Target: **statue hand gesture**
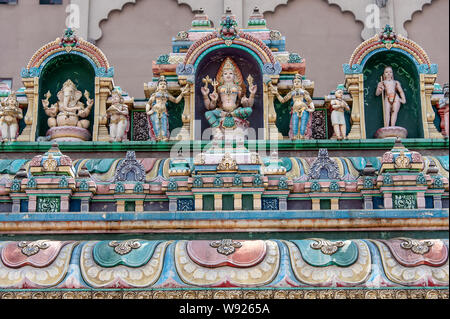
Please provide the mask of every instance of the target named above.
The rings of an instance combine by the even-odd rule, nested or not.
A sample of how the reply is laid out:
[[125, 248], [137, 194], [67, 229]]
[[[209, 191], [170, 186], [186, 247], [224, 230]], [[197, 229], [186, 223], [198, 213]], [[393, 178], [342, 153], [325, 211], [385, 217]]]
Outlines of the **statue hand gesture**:
[[278, 89], [277, 87], [272, 85], [273, 84], [270, 84], [270, 88], [271, 92], [273, 95], [277, 95], [278, 93]]
[[206, 97], [207, 97], [210, 91], [208, 87], [201, 87], [201, 91], [203, 96]]
[[214, 92], [209, 95], [209, 96], [212, 101], [216, 102], [218, 99], [218, 93], [216, 92]]
[[250, 94], [255, 95], [257, 91], [257, 86], [255, 85], [251, 85], [253, 86], [249, 87], [249, 90]]

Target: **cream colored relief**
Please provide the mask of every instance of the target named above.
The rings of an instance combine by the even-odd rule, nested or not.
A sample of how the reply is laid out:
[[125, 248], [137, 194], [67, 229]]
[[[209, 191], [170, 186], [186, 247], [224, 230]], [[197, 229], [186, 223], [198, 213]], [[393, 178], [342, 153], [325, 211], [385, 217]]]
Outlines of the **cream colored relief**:
[[[0, 258], [0, 288], [23, 288], [24, 284], [26, 284], [27, 288], [46, 288], [55, 286], [61, 282], [66, 275], [69, 267], [72, 250], [78, 243], [72, 243], [64, 246], [60, 251], [56, 259], [52, 263], [45, 267], [39, 268], [27, 265], [19, 268], [10, 268], [4, 265]], [[0, 243], [0, 250], [5, 246], [10, 242]]]
[[109, 268], [101, 267], [94, 261], [92, 252], [94, 247], [98, 242], [97, 241], [86, 243], [83, 248], [81, 254], [80, 266], [82, 275], [85, 281], [91, 286], [95, 288], [107, 288], [120, 286], [143, 287], [150, 286], [156, 282], [162, 271], [165, 251], [170, 242], [168, 241], [159, 244], [155, 250], [151, 258], [148, 263], [141, 267], [135, 268], [122, 265]]
[[276, 242], [265, 240], [267, 251], [265, 258], [258, 264], [254, 266], [246, 268], [239, 268], [228, 266], [223, 266], [215, 268], [207, 268], [199, 265], [191, 260], [186, 250], [187, 241], [181, 241], [177, 242], [175, 250], [175, 262], [177, 271], [180, 277], [185, 283], [198, 286], [217, 286], [225, 283], [240, 286], [261, 286], [266, 285], [273, 281], [278, 272], [280, 261], [280, 253]]
[[437, 267], [433, 267], [425, 265], [422, 265], [414, 267], [406, 267], [398, 263], [391, 253], [388, 247], [383, 243], [376, 241], [372, 241], [378, 248], [380, 252], [383, 266], [385, 273], [389, 280], [402, 285], [415, 285], [423, 283], [428, 286], [428, 282], [431, 280], [434, 284], [441, 285], [448, 285], [449, 281], [449, 265], [448, 260], [443, 266]]
[[289, 250], [292, 268], [297, 279], [302, 282], [310, 285], [319, 286], [328, 286], [338, 284], [346, 286], [354, 286], [365, 282], [369, 277], [371, 270], [371, 258], [369, 249], [366, 243], [360, 240], [354, 240], [354, 241], [358, 247], [358, 258], [355, 263], [347, 267], [342, 267], [334, 265], [323, 267], [315, 267], [305, 262], [298, 248], [294, 243], [286, 241]]

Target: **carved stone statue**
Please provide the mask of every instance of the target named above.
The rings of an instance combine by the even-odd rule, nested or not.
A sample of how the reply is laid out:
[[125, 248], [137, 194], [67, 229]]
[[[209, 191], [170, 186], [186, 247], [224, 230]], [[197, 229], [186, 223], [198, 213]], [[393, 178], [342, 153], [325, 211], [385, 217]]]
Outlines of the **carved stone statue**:
[[331, 106], [332, 110], [331, 115], [331, 119], [332, 125], [334, 129], [334, 132], [338, 140], [347, 139], [346, 132], [346, 125], [344, 113], [346, 111], [350, 111], [350, 107], [348, 105], [343, 99], [343, 90], [339, 89], [335, 93], [336, 98], [331, 101]]
[[398, 114], [401, 104], [405, 104], [406, 100], [404, 92], [400, 83], [394, 79], [393, 68], [389, 66], [384, 69], [382, 80], [378, 84], [376, 92], [376, 96], [382, 95], [383, 101], [384, 123], [384, 127], [396, 126], [396, 123]]
[[300, 74], [296, 74], [293, 80], [293, 86], [290, 92], [283, 97], [279, 93], [277, 87], [271, 86], [272, 93], [277, 96], [277, 98], [281, 103], [285, 103], [292, 99], [291, 119], [290, 126], [290, 130], [289, 135], [292, 140], [301, 139], [305, 139], [305, 135], [309, 118], [310, 118], [310, 113], [314, 111], [315, 107], [311, 98], [308, 92], [303, 88], [302, 78]]
[[128, 106], [124, 103], [124, 99], [118, 90], [113, 90], [111, 98], [111, 105], [106, 111], [106, 115], [109, 121], [109, 133], [111, 142], [116, 141], [123, 141], [127, 140], [127, 135], [129, 128], [130, 123], [129, 118], [129, 113]]
[[2, 142], [11, 141], [16, 141], [19, 134], [19, 122], [23, 117], [23, 113], [21, 109], [17, 100], [16, 94], [13, 90], [9, 96], [0, 103], [0, 134]]
[[[223, 62], [214, 80], [211, 80], [208, 75], [202, 80], [204, 85], [201, 89], [205, 107], [208, 111], [204, 113], [213, 130], [213, 140], [220, 140], [224, 138], [225, 134], [233, 139], [237, 138], [239, 142], [244, 140], [249, 123], [246, 119], [251, 115], [257, 87], [253, 82], [253, 78], [250, 74], [247, 79], [249, 93], [249, 97], [246, 96], [246, 87], [241, 73], [235, 62], [228, 56]], [[213, 87], [213, 92], [210, 93], [209, 87], [210, 83]]]
[[448, 83], [444, 85], [443, 90], [444, 96], [439, 102], [439, 108], [438, 112], [441, 118], [441, 127], [444, 138], [448, 138], [450, 133], [449, 120], [449, 85]]
[[148, 116], [149, 130], [150, 139], [156, 141], [168, 141], [170, 136], [167, 106], [168, 100], [176, 104], [180, 102], [182, 98], [188, 91], [188, 86], [183, 87], [180, 94], [177, 98], [173, 97], [168, 91], [165, 76], [160, 76], [158, 81], [156, 90], [150, 97], [146, 105], [146, 112]]
[[[45, 112], [49, 117], [47, 122], [50, 129], [47, 133], [51, 140], [56, 138], [60, 140], [86, 140], [90, 138], [90, 134], [88, 130], [90, 125], [90, 121], [86, 119], [89, 115], [95, 100], [89, 99], [89, 92], [85, 91], [84, 95], [86, 99], [86, 107], [80, 100], [83, 95], [69, 78], [63, 85], [62, 89], [57, 94], [58, 102], [49, 106], [49, 99], [51, 96], [50, 90], [45, 96], [47, 98], [42, 100], [42, 104]], [[64, 128], [65, 129], [55, 129], [58, 128]]]

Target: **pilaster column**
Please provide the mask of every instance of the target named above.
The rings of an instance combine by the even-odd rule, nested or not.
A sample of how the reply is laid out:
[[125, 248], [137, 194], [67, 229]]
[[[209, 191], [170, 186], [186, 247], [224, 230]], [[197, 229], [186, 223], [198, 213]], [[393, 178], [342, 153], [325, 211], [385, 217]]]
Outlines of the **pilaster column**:
[[393, 206], [392, 193], [385, 193], [383, 194], [384, 202], [384, 208], [387, 209], [393, 209]]
[[242, 194], [234, 194], [234, 210], [242, 210]]
[[320, 210], [320, 198], [313, 198], [311, 199], [312, 203], [312, 210], [315, 211]]
[[352, 102], [351, 117], [352, 124], [351, 129], [348, 135], [348, 139], [362, 139], [366, 138], [364, 118], [364, 108], [363, 85], [363, 74], [357, 74], [353, 75], [347, 75], [345, 84], [347, 91], [351, 94], [352, 98]]
[[219, 211], [217, 210], [222, 210], [222, 194], [214, 194], [214, 210]]
[[195, 200], [195, 210], [198, 211], [202, 211], [203, 209], [203, 196], [199, 194], [195, 194], [194, 196]]
[[253, 206], [254, 210], [260, 210], [262, 209], [261, 194], [254, 194], [253, 197]]

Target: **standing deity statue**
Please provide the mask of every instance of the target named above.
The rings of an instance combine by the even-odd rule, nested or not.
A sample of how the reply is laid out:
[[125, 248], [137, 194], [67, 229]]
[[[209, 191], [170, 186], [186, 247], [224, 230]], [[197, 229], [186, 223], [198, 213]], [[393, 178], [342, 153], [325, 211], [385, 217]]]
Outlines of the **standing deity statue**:
[[383, 106], [384, 120], [384, 127], [392, 127], [396, 125], [397, 118], [398, 114], [401, 104], [405, 104], [406, 100], [404, 92], [400, 83], [394, 79], [393, 69], [388, 65], [384, 70], [384, 72], [381, 80], [378, 84], [376, 91], [376, 96], [382, 95]]
[[444, 85], [443, 89], [444, 97], [440, 100], [438, 105], [439, 109], [438, 112], [441, 118], [441, 123], [442, 133], [444, 137], [445, 138], [449, 138], [450, 133], [449, 116], [449, 87], [448, 83]]
[[307, 128], [308, 121], [310, 117], [310, 113], [312, 113], [315, 109], [313, 102], [308, 92], [304, 89], [302, 80], [302, 76], [300, 74], [296, 74], [293, 80], [293, 86], [290, 92], [289, 92], [283, 97], [278, 93], [278, 88], [271, 85], [271, 89], [273, 94], [277, 96], [277, 98], [281, 103], [285, 103], [292, 99], [291, 119], [290, 124], [290, 130], [289, 135], [292, 140], [301, 139], [305, 139], [305, 135]]
[[111, 97], [111, 105], [106, 111], [106, 116], [109, 121], [109, 133], [111, 142], [116, 141], [126, 141], [130, 123], [128, 106], [124, 103], [124, 99], [118, 90], [113, 90]]
[[339, 89], [335, 93], [336, 98], [331, 101], [331, 106], [332, 110], [331, 115], [331, 119], [332, 125], [334, 129], [334, 132], [338, 140], [347, 139], [346, 132], [346, 123], [344, 113], [346, 111], [350, 111], [350, 107], [348, 105], [343, 99], [343, 90]]
[[0, 137], [3, 142], [10, 141], [16, 141], [19, 134], [19, 122], [23, 117], [23, 113], [21, 109], [17, 100], [16, 93], [12, 91], [9, 96], [0, 103]]
[[[209, 111], [205, 112], [205, 116], [212, 128], [213, 132], [213, 140], [219, 140], [223, 139], [228, 131], [234, 139], [235, 138], [242, 142], [246, 134], [246, 130], [249, 126], [249, 122], [246, 119], [251, 115], [257, 87], [253, 82], [253, 78], [250, 74], [247, 79], [249, 92], [249, 97], [246, 96], [246, 87], [241, 73], [237, 65], [231, 58], [227, 57], [222, 64], [214, 80], [211, 80], [208, 75], [202, 80], [204, 85], [201, 89], [205, 106], [205, 108]], [[211, 94], [208, 85], [213, 85], [213, 91]]]
[[173, 97], [168, 91], [165, 76], [160, 76], [159, 81], [158, 79], [156, 90], [150, 97], [146, 105], [146, 114], [148, 115], [149, 131], [150, 139], [156, 141], [168, 141], [170, 136], [167, 106], [168, 100], [176, 104], [180, 102], [182, 98], [188, 91], [188, 86], [183, 87], [177, 98]]

